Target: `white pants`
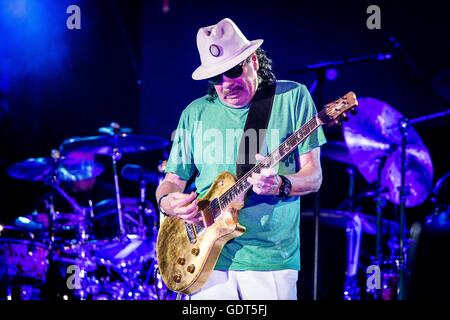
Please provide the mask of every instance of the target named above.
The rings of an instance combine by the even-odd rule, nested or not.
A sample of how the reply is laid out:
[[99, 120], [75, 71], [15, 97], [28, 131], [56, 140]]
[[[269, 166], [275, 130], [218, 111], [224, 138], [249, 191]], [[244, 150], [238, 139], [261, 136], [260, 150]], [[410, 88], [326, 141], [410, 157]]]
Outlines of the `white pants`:
[[237, 300], [241, 299], [246, 300], [297, 300], [297, 287], [298, 271], [294, 270], [264, 271], [220, 271], [214, 270], [212, 274], [200, 291], [190, 296], [191, 300]]

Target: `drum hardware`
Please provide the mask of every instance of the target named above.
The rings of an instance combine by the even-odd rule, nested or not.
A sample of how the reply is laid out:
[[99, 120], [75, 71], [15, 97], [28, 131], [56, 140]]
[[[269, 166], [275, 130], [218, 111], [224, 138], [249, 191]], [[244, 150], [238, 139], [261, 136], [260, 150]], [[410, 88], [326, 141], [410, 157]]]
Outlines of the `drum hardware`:
[[[132, 181], [139, 183], [139, 191], [140, 197], [139, 210], [140, 214], [139, 217], [141, 220], [141, 225], [143, 225], [143, 219], [148, 213], [148, 204], [145, 199], [146, 199], [146, 189], [148, 184], [158, 185], [161, 174], [157, 172], [144, 169], [142, 166], [135, 164], [126, 164], [122, 169], [121, 173], [123, 178]], [[158, 218], [153, 220], [152, 231], [155, 235], [159, 226]]]
[[426, 224], [443, 225], [450, 221], [450, 181], [450, 172], [448, 172], [439, 178], [434, 187], [432, 191], [431, 201], [433, 205], [433, 211], [426, 217], [425, 222]]
[[[0, 237], [0, 246], [13, 246], [20, 252], [22, 244], [26, 244], [34, 255], [45, 249], [40, 260], [47, 263], [40, 268], [54, 265], [55, 273], [60, 274], [56, 280], [57, 293], [51, 293], [50, 298], [74, 299], [83, 300], [118, 299], [122, 300], [141, 299], [159, 299], [170, 294], [163, 286], [162, 280], [157, 271], [154, 240], [158, 225], [157, 212], [146, 198], [147, 184], [155, 182], [148, 179], [149, 175], [139, 179], [139, 199], [123, 198], [120, 193], [117, 166], [123, 153], [147, 151], [161, 149], [170, 144], [165, 139], [142, 135], [131, 134], [131, 129], [121, 128], [116, 123], [107, 128], [100, 128], [99, 132], [108, 134], [104, 136], [66, 139], [58, 150], [53, 150], [49, 158], [32, 158], [15, 164], [8, 169], [8, 175], [18, 179], [43, 182], [55, 190], [73, 207], [73, 213], [57, 211], [52, 198], [48, 199], [45, 212], [34, 212], [30, 215], [17, 217], [14, 228], [27, 234], [36, 233], [42, 242], [10, 243]], [[116, 197], [95, 205], [90, 201], [87, 207], [81, 206], [60, 186], [60, 182], [76, 182], [97, 177], [105, 170], [100, 163], [93, 161], [76, 161], [70, 155], [75, 153], [110, 156], [113, 163]], [[43, 283], [48, 272], [40, 272], [38, 282], [26, 277], [20, 284], [26, 292], [20, 296], [17, 287], [10, 286], [4, 296], [24, 298], [29, 296], [25, 289], [30, 286], [36, 290], [34, 282]], [[72, 290], [67, 288], [71, 267], [76, 268], [81, 286]], [[99, 222], [107, 223], [102, 234], [98, 229]], [[0, 276], [3, 280], [6, 276], [4, 270], [0, 268]], [[10, 265], [12, 257], [5, 257]], [[122, 217], [122, 224], [116, 220]], [[115, 216], [112, 222], [109, 217]], [[120, 233], [111, 232], [117, 229]], [[33, 280], [30, 285], [27, 280]], [[0, 263], [3, 267], [8, 265]]]
[[104, 170], [104, 166], [98, 162], [86, 160], [74, 162], [70, 159], [60, 156], [59, 150], [52, 150], [51, 157], [31, 158], [25, 160], [14, 164], [7, 169], [7, 173], [12, 177], [16, 179], [52, 184], [54, 179], [60, 182], [73, 182], [96, 177], [100, 175]]
[[400, 206], [400, 230], [398, 239], [399, 243], [399, 299], [404, 299], [405, 227], [406, 227], [405, 208], [419, 205], [427, 198], [431, 190], [431, 184], [433, 177], [433, 166], [428, 150], [415, 130], [409, 126], [417, 120], [410, 121], [390, 106], [383, 102], [372, 98], [361, 98], [360, 103], [360, 116], [353, 118], [343, 126], [345, 140], [354, 161], [360, 172], [369, 183], [377, 182], [376, 196], [377, 226], [376, 257], [374, 263], [380, 264], [382, 258], [381, 245], [381, 219], [384, 197], [380, 196], [379, 190], [387, 187], [388, 193], [386, 199]]
[[[437, 113], [439, 114], [430, 115], [413, 119], [403, 118], [398, 121], [398, 126], [401, 133], [401, 182], [399, 187], [400, 197], [400, 242], [399, 251], [400, 249], [399, 268], [400, 273], [399, 282], [399, 299], [402, 300], [406, 299], [406, 272], [405, 268], [406, 264], [405, 262], [406, 242], [406, 221], [405, 212], [407, 201], [411, 196], [409, 191], [410, 185], [407, 185], [406, 178], [408, 161], [407, 156], [407, 148], [411, 140], [411, 134], [413, 130], [411, 126], [413, 125], [439, 117], [450, 115], [450, 112]], [[433, 176], [432, 171], [429, 177], [432, 181]]]
[[60, 150], [62, 154], [70, 152], [74, 150], [82, 151], [100, 155], [106, 155], [111, 157], [113, 172], [116, 195], [116, 200], [119, 228], [121, 236], [125, 238], [125, 231], [123, 223], [123, 216], [119, 184], [119, 178], [117, 168], [117, 163], [121, 158], [123, 153], [131, 153], [161, 149], [169, 145], [168, 141], [162, 138], [135, 134], [131, 134], [131, 129], [127, 128], [122, 128], [118, 123], [114, 122], [108, 127], [102, 127], [98, 131], [107, 135], [102, 136], [96, 136], [81, 138], [73, 138], [65, 140], [61, 146]]
[[20, 300], [35, 299], [39, 294], [39, 287], [44, 283], [48, 268], [48, 256], [49, 248], [45, 243], [35, 240], [34, 234], [24, 228], [6, 225], [0, 225], [0, 299], [13, 300], [17, 299]]
[[347, 268], [345, 276], [344, 291], [344, 300], [360, 300], [360, 290], [358, 286], [357, 274], [359, 262], [359, 256], [361, 243], [362, 231], [361, 219], [359, 215], [356, 214], [351, 221], [348, 221], [346, 229], [346, 242], [347, 246], [346, 250], [347, 262]]

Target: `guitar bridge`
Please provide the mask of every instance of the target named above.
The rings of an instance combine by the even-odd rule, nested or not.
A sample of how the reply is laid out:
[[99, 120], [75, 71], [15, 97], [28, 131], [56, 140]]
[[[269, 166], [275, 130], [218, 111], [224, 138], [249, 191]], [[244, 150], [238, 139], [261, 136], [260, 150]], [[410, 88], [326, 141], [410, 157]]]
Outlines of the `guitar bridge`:
[[197, 240], [197, 231], [195, 227], [195, 224], [190, 224], [192, 223], [185, 222], [185, 226], [187, 234], [188, 237], [191, 244], [195, 244]]

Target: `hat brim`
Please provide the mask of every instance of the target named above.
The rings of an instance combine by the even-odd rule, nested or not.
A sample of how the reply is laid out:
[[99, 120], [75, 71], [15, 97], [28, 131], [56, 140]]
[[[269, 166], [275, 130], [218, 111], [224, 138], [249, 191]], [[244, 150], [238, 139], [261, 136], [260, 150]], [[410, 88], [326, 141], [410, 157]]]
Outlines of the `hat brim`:
[[210, 78], [220, 74], [232, 68], [241, 62], [249, 56], [255, 51], [263, 44], [263, 40], [261, 39], [251, 41], [249, 46], [240, 53], [233, 57], [232, 57], [225, 61], [223, 61], [219, 64], [211, 67], [199, 66], [192, 74], [192, 78], [195, 80], [202, 80]]

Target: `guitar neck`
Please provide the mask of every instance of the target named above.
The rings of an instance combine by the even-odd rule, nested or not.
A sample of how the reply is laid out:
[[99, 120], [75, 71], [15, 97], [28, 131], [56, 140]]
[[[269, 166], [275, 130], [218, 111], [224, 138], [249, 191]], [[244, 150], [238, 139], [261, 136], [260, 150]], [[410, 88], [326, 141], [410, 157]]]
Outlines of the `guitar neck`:
[[304, 125], [290, 136], [273, 151], [260, 162], [258, 163], [239, 179], [238, 179], [234, 185], [219, 197], [217, 199], [220, 208], [224, 208], [233, 202], [233, 201], [251, 188], [251, 184], [246, 179], [254, 173], [260, 173], [263, 168], [271, 168], [275, 166], [288, 155], [297, 148], [299, 144], [303, 142], [313, 131], [323, 124], [321, 117], [327, 115], [323, 110], [311, 119]]

